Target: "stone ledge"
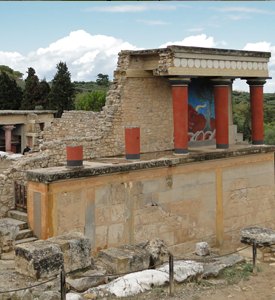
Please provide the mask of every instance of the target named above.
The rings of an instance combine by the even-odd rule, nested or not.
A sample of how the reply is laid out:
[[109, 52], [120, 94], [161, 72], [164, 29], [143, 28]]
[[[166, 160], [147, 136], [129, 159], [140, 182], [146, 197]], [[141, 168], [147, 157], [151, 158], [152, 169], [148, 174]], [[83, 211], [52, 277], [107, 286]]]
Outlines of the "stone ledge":
[[113, 164], [108, 162], [107, 157], [105, 163], [101, 162], [102, 163], [85, 162], [83, 169], [69, 169], [65, 167], [59, 167], [31, 170], [27, 171], [27, 180], [35, 182], [48, 183], [60, 180], [87, 177], [117, 173], [134, 171], [162, 167], [178, 166], [188, 163], [200, 162], [219, 159], [230, 158], [248, 155], [266, 153], [275, 152], [275, 146], [260, 146], [258, 147], [248, 147], [239, 149], [197, 153], [197, 154], [184, 155], [175, 157], [146, 160], [132, 161], [125, 161], [125, 163]]

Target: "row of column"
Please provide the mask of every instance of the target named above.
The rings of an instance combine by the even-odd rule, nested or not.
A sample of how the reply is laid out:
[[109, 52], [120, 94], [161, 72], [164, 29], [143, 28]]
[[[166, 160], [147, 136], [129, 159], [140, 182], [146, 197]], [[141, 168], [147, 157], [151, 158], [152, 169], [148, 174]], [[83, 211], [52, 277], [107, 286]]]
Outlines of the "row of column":
[[[188, 154], [188, 85], [191, 81], [190, 78], [168, 78], [172, 85], [173, 106], [174, 128], [174, 140], [175, 154]], [[228, 149], [229, 147], [228, 100], [228, 86], [232, 83], [231, 79], [211, 79], [214, 85], [215, 120], [216, 122], [216, 149]], [[250, 87], [250, 100], [251, 114], [252, 136], [252, 145], [260, 145], [264, 144], [263, 115], [263, 85], [267, 82], [263, 79], [250, 79], [246, 81]]]

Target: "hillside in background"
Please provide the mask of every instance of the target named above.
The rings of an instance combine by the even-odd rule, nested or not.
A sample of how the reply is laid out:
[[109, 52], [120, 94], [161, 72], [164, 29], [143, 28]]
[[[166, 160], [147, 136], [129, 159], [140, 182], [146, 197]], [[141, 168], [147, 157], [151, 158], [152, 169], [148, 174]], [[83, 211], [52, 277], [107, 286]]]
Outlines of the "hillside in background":
[[[243, 133], [245, 141], [251, 142], [251, 126], [250, 103], [250, 94], [247, 92], [233, 91], [233, 120], [234, 124], [236, 124], [238, 128], [238, 132]], [[275, 145], [275, 93], [264, 93], [264, 138], [265, 144], [271, 145]]]

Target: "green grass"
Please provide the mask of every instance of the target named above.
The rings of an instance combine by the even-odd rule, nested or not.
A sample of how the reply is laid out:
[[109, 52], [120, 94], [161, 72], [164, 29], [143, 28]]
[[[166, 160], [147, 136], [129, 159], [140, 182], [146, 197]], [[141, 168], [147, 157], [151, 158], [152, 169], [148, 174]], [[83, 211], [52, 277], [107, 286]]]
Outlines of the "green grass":
[[[227, 268], [222, 272], [221, 277], [226, 280], [227, 280], [227, 283], [231, 285], [237, 284], [242, 280], [247, 281], [249, 280], [249, 276], [252, 275], [253, 271], [253, 265], [249, 263], [248, 264], [244, 263], [243, 263], [239, 265], [235, 265], [229, 268]], [[258, 266], [256, 271], [261, 272], [261, 270]]]

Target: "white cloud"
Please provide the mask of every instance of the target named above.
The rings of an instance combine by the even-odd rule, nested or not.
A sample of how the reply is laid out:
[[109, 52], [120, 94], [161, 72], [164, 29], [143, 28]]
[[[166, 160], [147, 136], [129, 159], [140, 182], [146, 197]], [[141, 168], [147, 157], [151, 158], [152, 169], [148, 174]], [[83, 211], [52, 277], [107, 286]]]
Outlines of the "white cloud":
[[208, 37], [204, 34], [200, 34], [202, 35], [192, 36], [190, 36], [186, 38], [181, 41], [171, 42], [165, 43], [158, 47], [160, 48], [164, 48], [170, 45], [189, 46], [205, 47], [209, 47], [211, 48], [216, 46], [218, 44], [214, 42], [214, 38], [212, 37]]
[[156, 3], [158, 4], [145, 4], [125, 5], [103, 6], [97, 6], [85, 9], [85, 11], [89, 12], [90, 11], [104, 12], [115, 13], [122, 13], [137, 12], [141, 12], [153, 10], [158, 10], [160, 11], [165, 10], [169, 10], [169, 11], [178, 9], [177, 8], [177, 6], [168, 4], [167, 5]]
[[79, 30], [72, 32], [67, 36], [51, 44], [45, 48], [39, 48], [38, 50], [30, 52], [28, 55], [24, 56], [16, 52], [0, 52], [0, 65], [6, 65], [25, 74], [25, 73], [29, 67], [33, 67], [36, 71], [37, 75], [42, 80], [45, 76], [48, 81], [51, 80], [56, 72], [56, 65], [61, 61], [66, 62], [72, 76], [72, 80], [85, 81], [95, 81], [97, 73], [108, 74], [111, 79], [116, 66], [118, 54], [121, 50], [136, 50], [138, 48], [131, 44], [122, 40], [109, 36], [101, 35], [91, 35], [83, 30]]
[[221, 8], [215, 7], [211, 7], [211, 9], [222, 12], [235, 12], [250, 13], [267, 14], [275, 14], [273, 11], [265, 10], [249, 7], [219, 7]]
[[233, 20], [237, 20], [250, 19], [251, 17], [246, 16], [248, 15], [242, 14], [238, 14], [240, 15], [234, 14], [235, 15], [232, 14], [225, 16], [229, 19]]
[[137, 20], [137, 22], [144, 23], [148, 25], [165, 25], [169, 23], [163, 21], [157, 20], [156, 21], [150, 20]]
[[[248, 43], [243, 49], [243, 50], [250, 51], [271, 52], [271, 56], [270, 61], [268, 66], [269, 72], [269, 76], [274, 78], [273, 79], [268, 79], [267, 78], [266, 83], [264, 86], [264, 92], [269, 93], [274, 93], [275, 91], [275, 79], [274, 81], [275, 71], [275, 47], [270, 45], [272, 44], [267, 42], [263, 41], [265, 42], [252, 43]], [[234, 90], [240, 90], [249, 91], [249, 87], [245, 80], [239, 80], [239, 79], [235, 81], [233, 86]]]

